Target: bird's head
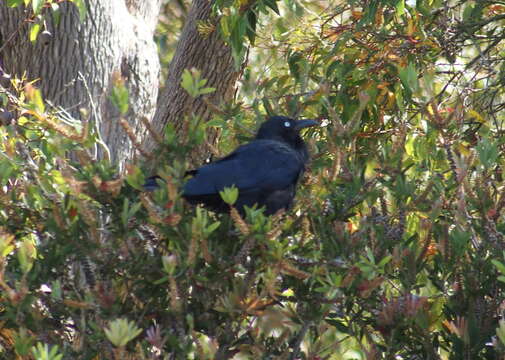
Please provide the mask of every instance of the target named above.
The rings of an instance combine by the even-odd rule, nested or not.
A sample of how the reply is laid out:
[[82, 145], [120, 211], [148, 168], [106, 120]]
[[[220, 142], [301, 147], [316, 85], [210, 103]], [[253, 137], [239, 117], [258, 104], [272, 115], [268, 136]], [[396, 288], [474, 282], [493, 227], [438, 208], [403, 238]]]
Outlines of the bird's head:
[[303, 142], [299, 134], [302, 129], [318, 125], [318, 123], [314, 120], [296, 120], [282, 116], [273, 116], [261, 125], [256, 136], [256, 139], [263, 139], [283, 141], [295, 147], [303, 146]]

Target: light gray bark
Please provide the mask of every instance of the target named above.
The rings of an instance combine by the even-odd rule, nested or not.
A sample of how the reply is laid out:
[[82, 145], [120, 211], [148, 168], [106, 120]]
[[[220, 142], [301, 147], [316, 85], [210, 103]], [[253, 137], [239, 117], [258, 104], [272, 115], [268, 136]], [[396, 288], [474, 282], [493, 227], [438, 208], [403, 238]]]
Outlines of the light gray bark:
[[[51, 14], [46, 16], [47, 29], [53, 34], [52, 40], [46, 45], [38, 41], [32, 45], [28, 38], [29, 25], [26, 21], [30, 11], [23, 7], [10, 9], [0, 0], [0, 33], [3, 39], [3, 46], [0, 57], [3, 61], [5, 71], [19, 77], [26, 72], [28, 79], [40, 78], [38, 85], [42, 90], [44, 98], [56, 105], [65, 109], [75, 117], [80, 118], [79, 108], [85, 108], [89, 110], [103, 140], [110, 150], [111, 160], [121, 165], [127, 159], [132, 157], [135, 152], [126, 134], [119, 124], [119, 114], [109, 99], [115, 77], [122, 76], [129, 91], [129, 111], [125, 117], [141, 141], [146, 132], [140, 121], [140, 117], [144, 116], [150, 119], [154, 115], [159, 83], [159, 59], [153, 37], [159, 11], [161, 0], [86, 0], [88, 12], [84, 21], [80, 22], [77, 10], [72, 3], [61, 3], [61, 17], [57, 24]], [[104, 151], [98, 148], [96, 154], [99, 159], [104, 156]]]

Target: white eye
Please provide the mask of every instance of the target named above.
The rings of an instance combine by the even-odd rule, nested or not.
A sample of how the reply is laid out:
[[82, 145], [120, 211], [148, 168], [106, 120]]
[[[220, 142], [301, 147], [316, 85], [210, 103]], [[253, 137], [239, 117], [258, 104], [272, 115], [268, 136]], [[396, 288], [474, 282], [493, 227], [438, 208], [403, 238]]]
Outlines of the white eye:
[[285, 121], [284, 124], [285, 127], [291, 127], [291, 123], [289, 121]]

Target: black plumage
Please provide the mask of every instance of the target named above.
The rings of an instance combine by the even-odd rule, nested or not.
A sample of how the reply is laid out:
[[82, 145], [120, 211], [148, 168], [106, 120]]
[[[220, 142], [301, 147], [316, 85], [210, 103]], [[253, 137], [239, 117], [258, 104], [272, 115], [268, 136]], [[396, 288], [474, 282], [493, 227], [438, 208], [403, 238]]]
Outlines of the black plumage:
[[306, 145], [300, 135], [300, 130], [304, 128], [317, 125], [314, 120], [295, 120], [287, 117], [273, 116], [262, 124], [254, 140], [239, 147], [229, 155], [219, 160], [206, 164], [195, 170], [188, 172], [192, 176], [184, 186], [183, 197], [192, 204], [202, 204], [217, 212], [227, 212], [230, 208], [221, 198], [219, 192], [226, 187], [234, 186], [238, 188], [239, 194], [237, 201], [234, 205], [242, 214], [244, 206], [251, 206], [265, 207], [265, 214], [273, 214], [281, 209], [288, 209], [292, 205], [295, 194], [297, 182], [302, 175], [309, 157]]

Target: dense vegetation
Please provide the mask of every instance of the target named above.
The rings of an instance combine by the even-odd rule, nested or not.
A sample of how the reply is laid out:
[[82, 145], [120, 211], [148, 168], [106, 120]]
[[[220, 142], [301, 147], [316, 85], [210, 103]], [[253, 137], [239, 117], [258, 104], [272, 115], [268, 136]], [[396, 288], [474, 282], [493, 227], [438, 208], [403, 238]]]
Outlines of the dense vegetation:
[[[411, 1], [397, 0], [317, 2], [260, 0], [256, 1], [215, 1], [216, 16], [221, 16], [218, 29], [202, 22], [201, 34], [219, 30], [232, 47], [237, 65], [244, 68], [235, 102], [216, 107], [213, 120], [204, 124], [187, 109], [185, 130], [178, 132], [170, 124], [163, 134], [151, 133], [161, 147], [155, 154], [145, 153], [126, 122], [124, 128], [142, 156], [121, 175], [113, 163], [91, 160], [89, 149], [103, 145], [92, 124], [78, 122], [44, 102], [33, 79], [0, 79], [0, 120], [0, 345], [3, 358], [44, 359], [500, 359], [505, 355], [505, 320], [501, 320], [505, 303], [505, 188], [502, 174], [504, 165], [505, 3], [498, 1]], [[195, 165], [189, 155], [197, 146], [218, 158], [249, 138], [267, 113], [321, 119], [322, 126], [304, 133], [312, 154], [311, 167], [299, 187], [295, 207], [288, 212], [265, 218], [260, 209], [251, 209], [243, 219], [235, 211], [222, 216], [184, 203], [180, 193], [185, 171]], [[169, 59], [174, 47], [165, 35], [176, 23], [171, 12], [182, 13], [173, 3], [158, 28], [161, 59]], [[206, 96], [210, 91], [196, 69], [189, 69], [180, 81], [192, 97]], [[142, 183], [154, 167], [167, 185], [151, 194], [142, 192]], [[113, 100], [123, 112], [128, 106], [128, 95], [119, 81]], [[31, 0], [34, 9], [43, 2]]]

